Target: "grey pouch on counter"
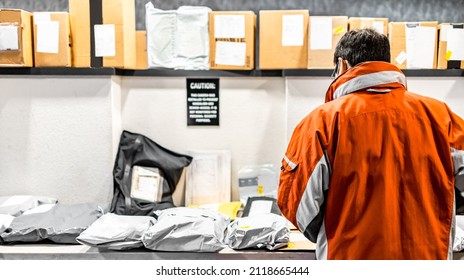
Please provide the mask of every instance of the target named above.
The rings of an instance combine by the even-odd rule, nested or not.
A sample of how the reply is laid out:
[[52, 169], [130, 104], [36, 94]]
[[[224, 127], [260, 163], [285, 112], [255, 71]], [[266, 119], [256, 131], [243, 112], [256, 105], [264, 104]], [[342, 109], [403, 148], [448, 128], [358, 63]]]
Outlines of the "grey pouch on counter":
[[225, 247], [223, 240], [225, 231], [229, 222], [229, 218], [215, 211], [205, 209], [179, 207], [154, 212], [158, 216], [157, 222], [146, 231], [142, 239], [143, 243], [145, 247], [152, 250], [163, 251], [203, 252], [215, 252], [219, 251]]
[[130, 216], [118, 215], [111, 213], [107, 213], [94, 222], [94, 223], [77, 237], [77, 241], [82, 244], [94, 247], [105, 248], [112, 250], [124, 250], [143, 247], [142, 236], [149, 227], [156, 222], [155, 218], [148, 216]]
[[89, 226], [103, 214], [103, 209], [98, 205], [94, 203], [87, 203], [67, 205], [58, 203], [48, 211], [45, 212], [19, 216], [14, 219], [9, 226], [0, 236], [0, 244], [4, 244], [20, 242], [30, 243], [45, 240], [49, 240], [56, 243], [77, 244], [76, 238]]
[[0, 214], [15, 216], [19, 216], [24, 212], [28, 210], [32, 209], [44, 204], [55, 204], [57, 201], [57, 199], [43, 196], [21, 195], [15, 195], [11, 196], [0, 196]]
[[278, 249], [286, 246], [289, 241], [290, 232], [287, 226], [288, 222], [284, 217], [271, 213], [267, 213], [265, 214], [259, 214], [243, 218], [239, 218], [229, 224], [225, 240], [226, 244], [233, 249], [258, 248], [264, 248], [270, 250]]

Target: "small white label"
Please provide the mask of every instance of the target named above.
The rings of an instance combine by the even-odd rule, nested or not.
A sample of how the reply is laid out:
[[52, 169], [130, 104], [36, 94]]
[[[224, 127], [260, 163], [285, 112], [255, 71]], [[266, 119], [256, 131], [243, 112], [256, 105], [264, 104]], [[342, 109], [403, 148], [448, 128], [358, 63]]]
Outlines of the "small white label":
[[384, 22], [380, 21], [373, 21], [372, 26], [374, 30], [381, 34], [384, 34]]
[[215, 15], [214, 20], [214, 38], [245, 38], [245, 15]]
[[256, 215], [263, 214], [271, 213], [273, 204], [273, 201], [267, 200], [255, 200], [257, 201], [253, 201], [250, 208], [248, 216], [252, 216]]
[[407, 58], [407, 54], [403, 51], [401, 51], [401, 52], [395, 59], [396, 62], [401, 65], [402, 64], [406, 61]]
[[449, 30], [454, 28], [453, 27], [452, 25], [442, 25], [440, 31], [440, 41], [447, 42], [448, 40], [448, 35], [447, 35]]
[[215, 63], [220, 65], [245, 66], [246, 50], [246, 43], [227, 42], [219, 41], [216, 42], [216, 46]]
[[451, 55], [449, 60], [464, 60], [464, 29], [450, 29], [448, 32], [447, 52], [451, 50]]
[[18, 33], [19, 29], [18, 26], [14, 25], [0, 25], [0, 51], [12, 50], [14, 51], [19, 50], [19, 42]]
[[55, 54], [59, 53], [59, 22], [55, 21], [41, 21], [36, 24], [37, 30], [37, 53], [50, 53]]
[[333, 31], [332, 24], [332, 17], [310, 17], [310, 50], [332, 50], [332, 35]]
[[304, 19], [303, 15], [283, 15], [282, 20], [282, 46], [303, 46], [304, 36]]
[[138, 166], [134, 166], [132, 173], [131, 193], [131, 197], [145, 201], [156, 202], [160, 201], [162, 194], [162, 178], [160, 174], [158, 168], [147, 168]]
[[95, 45], [95, 57], [111, 57], [116, 55], [115, 32], [115, 24], [106, 24], [104, 25], [94, 25]]
[[48, 12], [35, 12], [33, 15], [34, 23], [37, 24], [37, 23], [47, 21], [45, 22], [51, 21], [51, 14]]

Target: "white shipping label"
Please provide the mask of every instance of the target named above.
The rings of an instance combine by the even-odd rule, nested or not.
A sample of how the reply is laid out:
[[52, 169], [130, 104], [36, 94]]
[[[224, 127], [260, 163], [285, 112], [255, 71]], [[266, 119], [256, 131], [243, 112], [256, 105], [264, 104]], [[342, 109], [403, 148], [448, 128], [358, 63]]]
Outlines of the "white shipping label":
[[227, 42], [219, 41], [216, 42], [216, 46], [215, 63], [220, 65], [243, 66], [245, 65], [246, 53], [246, 43]]
[[454, 28], [453, 27], [452, 25], [442, 25], [440, 31], [440, 41], [442, 41], [447, 42], [448, 40], [448, 35], [447, 35], [449, 30]]
[[33, 19], [35, 24], [46, 21], [51, 21], [51, 14], [48, 12], [35, 12], [33, 15]]
[[449, 60], [464, 60], [464, 29], [449, 29], [448, 32], [447, 52], [450, 51], [451, 55]]
[[134, 166], [132, 174], [131, 193], [131, 197], [145, 201], [156, 202], [160, 200], [162, 195], [162, 179], [157, 168], [150, 168], [150, 169], [138, 166]]
[[57, 54], [59, 51], [59, 22], [55, 21], [44, 21], [36, 23], [37, 31], [37, 53], [48, 53]]
[[310, 17], [310, 50], [332, 50], [332, 17]]
[[372, 26], [374, 30], [381, 34], [384, 34], [384, 22], [380, 21], [373, 21]]
[[420, 26], [411, 28], [406, 26], [406, 42], [407, 64], [407, 68], [412, 69], [429, 69], [433, 68], [434, 55], [436, 40], [436, 27], [430, 27]]
[[0, 51], [11, 50], [19, 50], [19, 39], [18, 34], [19, 30], [18, 26], [14, 25], [0, 25]]
[[269, 200], [255, 200], [257, 201], [253, 201], [250, 208], [248, 216], [250, 216], [262, 214], [271, 213], [273, 204], [273, 201]]
[[245, 15], [215, 15], [214, 20], [214, 38], [245, 38]]
[[103, 25], [94, 25], [95, 45], [95, 57], [111, 57], [116, 55], [115, 29], [115, 24], [105, 24]]
[[304, 19], [303, 15], [283, 15], [282, 20], [282, 46], [303, 46], [304, 42]]

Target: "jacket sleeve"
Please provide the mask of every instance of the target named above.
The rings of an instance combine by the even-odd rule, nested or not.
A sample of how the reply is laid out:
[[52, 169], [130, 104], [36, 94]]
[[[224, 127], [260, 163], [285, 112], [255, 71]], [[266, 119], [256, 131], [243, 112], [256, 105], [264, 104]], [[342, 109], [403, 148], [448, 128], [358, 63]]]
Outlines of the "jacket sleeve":
[[313, 112], [300, 122], [294, 131], [283, 159], [281, 168], [277, 202], [281, 211], [286, 218], [299, 228], [299, 229], [311, 242], [316, 242], [317, 236], [322, 225], [324, 216], [325, 202], [325, 198], [329, 185], [331, 170], [330, 163], [327, 152], [328, 137], [324, 127], [327, 127], [316, 113]]

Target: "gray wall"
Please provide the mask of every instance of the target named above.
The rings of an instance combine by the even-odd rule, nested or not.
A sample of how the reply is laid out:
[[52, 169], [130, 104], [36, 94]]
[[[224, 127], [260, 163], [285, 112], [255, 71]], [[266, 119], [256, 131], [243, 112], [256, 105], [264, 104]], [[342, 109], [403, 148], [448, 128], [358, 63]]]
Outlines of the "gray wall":
[[[464, 0], [370, 0], [366, 1], [362, 0], [274, 0], [153, 0], [154, 5], [158, 8], [163, 9], [176, 9], [180, 6], [185, 5], [196, 5], [207, 6], [214, 10], [253, 10], [257, 13], [259, 10], [286, 9], [309, 9], [310, 15], [338, 15], [355, 16], [378, 17], [388, 17], [390, 21], [414, 21], [435, 20], [441, 22], [464, 22]], [[0, 0], [0, 7], [15, 8], [19, 8], [31, 11], [67, 11], [68, 7], [68, 0], [24, 0], [20, 1], [4, 0]], [[149, 0], [135, 0], [137, 13], [137, 29], [144, 29], [144, 6]]]

